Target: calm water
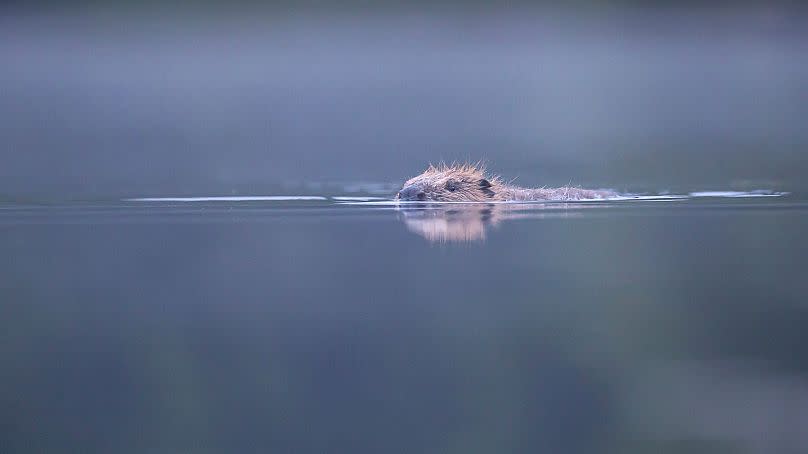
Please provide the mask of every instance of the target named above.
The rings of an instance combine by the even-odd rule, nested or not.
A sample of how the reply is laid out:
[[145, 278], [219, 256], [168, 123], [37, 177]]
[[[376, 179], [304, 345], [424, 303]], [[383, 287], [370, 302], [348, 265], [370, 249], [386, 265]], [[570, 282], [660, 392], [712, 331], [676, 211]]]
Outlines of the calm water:
[[722, 198], [517, 206], [394, 206], [341, 204], [333, 200], [234, 202], [135, 202], [45, 206], [4, 206], [0, 213], [0, 300], [2, 304], [0, 355], [0, 421], [3, 452], [538, 452], [804, 452], [808, 447], [808, 366], [803, 333], [807, 322], [808, 203], [794, 196], [772, 198]]

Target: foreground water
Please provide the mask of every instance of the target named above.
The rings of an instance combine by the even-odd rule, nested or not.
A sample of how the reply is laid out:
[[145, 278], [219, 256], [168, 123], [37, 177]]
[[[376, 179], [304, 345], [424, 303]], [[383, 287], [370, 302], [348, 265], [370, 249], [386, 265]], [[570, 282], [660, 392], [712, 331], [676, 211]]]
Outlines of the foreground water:
[[808, 445], [808, 358], [805, 352], [808, 203], [800, 197], [738, 197], [738, 193], [577, 204], [395, 206], [383, 201], [326, 197], [303, 200], [154, 200], [43, 206], [4, 205], [0, 211], [0, 300], [2, 304], [0, 355], [0, 419], [2, 452], [661, 452], [806, 452]]

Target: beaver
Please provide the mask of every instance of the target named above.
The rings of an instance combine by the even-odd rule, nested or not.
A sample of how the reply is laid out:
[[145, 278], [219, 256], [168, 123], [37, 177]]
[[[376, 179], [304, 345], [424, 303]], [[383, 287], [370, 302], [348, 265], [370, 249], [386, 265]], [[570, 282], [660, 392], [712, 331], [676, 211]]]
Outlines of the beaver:
[[572, 187], [548, 188], [523, 188], [503, 182], [498, 176], [486, 175], [485, 168], [478, 164], [441, 164], [437, 166], [430, 165], [423, 173], [406, 181], [400, 191], [396, 194], [395, 199], [403, 201], [468, 202], [515, 201], [565, 201], [603, 199], [618, 196], [616, 192], [609, 190], [595, 190]]

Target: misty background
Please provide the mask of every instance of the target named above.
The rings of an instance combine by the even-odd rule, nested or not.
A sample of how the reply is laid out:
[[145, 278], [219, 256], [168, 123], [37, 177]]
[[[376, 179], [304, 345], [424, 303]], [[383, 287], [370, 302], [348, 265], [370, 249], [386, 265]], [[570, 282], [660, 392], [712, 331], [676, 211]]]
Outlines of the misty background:
[[399, 183], [431, 162], [484, 159], [492, 170], [523, 185], [573, 184], [650, 192], [709, 189], [766, 189], [804, 191], [808, 72], [807, 13], [786, 3], [709, 7], [663, 3], [656, 7], [582, 2], [566, 8], [525, 5], [487, 7], [477, 4], [333, 6], [174, 4], [146, 7], [123, 2], [110, 4], [79, 3], [75, 8], [4, 6], [0, 18], [0, 198], [108, 198], [138, 196], [316, 193], [341, 192], [351, 183]]
[[[576, 2], [565, 8], [522, 3], [498, 7], [456, 2], [363, 5], [166, 3], [120, 1], [0, 5], [0, 452], [568, 452], [807, 453], [808, 363], [803, 340], [808, 319], [806, 174], [808, 58], [808, 13], [794, 4], [753, 2], [706, 7], [691, 3]], [[643, 192], [770, 189], [797, 193], [782, 197], [638, 200], [514, 207], [510, 218], [487, 206], [433, 208], [338, 204], [334, 199], [248, 202], [120, 202], [121, 197], [377, 193], [391, 196], [396, 186], [431, 162], [480, 159], [506, 179], [524, 185], [577, 185]], [[456, 244], [437, 234], [454, 228], [470, 235]]]

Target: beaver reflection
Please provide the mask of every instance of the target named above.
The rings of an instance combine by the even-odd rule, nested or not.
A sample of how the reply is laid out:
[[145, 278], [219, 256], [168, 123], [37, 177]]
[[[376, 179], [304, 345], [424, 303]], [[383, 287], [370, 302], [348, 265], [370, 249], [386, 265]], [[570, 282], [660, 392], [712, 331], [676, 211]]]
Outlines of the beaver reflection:
[[495, 227], [507, 220], [556, 216], [571, 216], [566, 210], [568, 204], [495, 204], [464, 204], [460, 205], [420, 204], [399, 205], [397, 209], [403, 221], [409, 230], [433, 242], [468, 242], [485, 240], [487, 227]]

